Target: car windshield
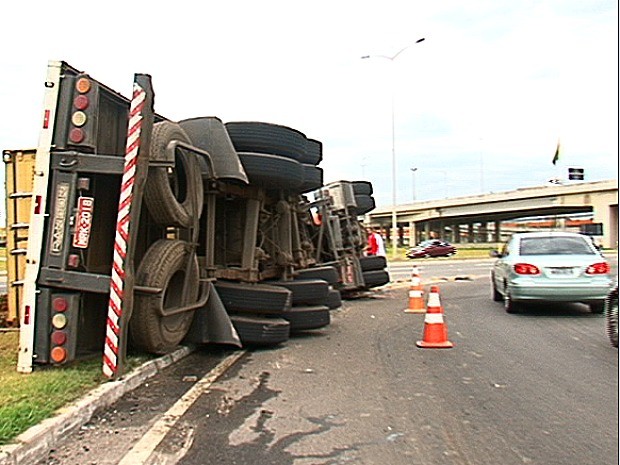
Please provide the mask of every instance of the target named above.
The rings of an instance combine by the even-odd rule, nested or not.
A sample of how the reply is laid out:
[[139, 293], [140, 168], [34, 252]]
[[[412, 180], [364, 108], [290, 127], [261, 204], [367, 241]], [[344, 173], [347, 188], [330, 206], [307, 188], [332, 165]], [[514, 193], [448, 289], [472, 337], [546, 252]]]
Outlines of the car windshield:
[[577, 237], [556, 237], [549, 237], [523, 238], [520, 242], [520, 255], [593, 255], [596, 253], [587, 243], [583, 238]]

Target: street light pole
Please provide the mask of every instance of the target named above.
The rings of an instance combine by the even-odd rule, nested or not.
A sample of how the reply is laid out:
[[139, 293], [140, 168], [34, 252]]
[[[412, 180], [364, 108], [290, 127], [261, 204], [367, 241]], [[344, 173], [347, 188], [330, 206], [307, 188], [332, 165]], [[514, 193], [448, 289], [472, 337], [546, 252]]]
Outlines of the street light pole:
[[[392, 226], [391, 231], [392, 253], [392, 258], [397, 258], [398, 235], [397, 216], [396, 207], [397, 209], [396, 188], [396, 162], [395, 139], [395, 128], [394, 75], [394, 71], [392, 66], [391, 105], [392, 142]], [[398, 56], [413, 45], [423, 42], [426, 38], [421, 38], [400, 50], [393, 56], [381, 55], [370, 55], [362, 56], [361, 59], [376, 58], [382, 58], [390, 60], [392, 64]]]
[[415, 178], [415, 174], [418, 169], [417, 167], [412, 167], [410, 169], [412, 173], [412, 201], [415, 202], [416, 200], [416, 193]]

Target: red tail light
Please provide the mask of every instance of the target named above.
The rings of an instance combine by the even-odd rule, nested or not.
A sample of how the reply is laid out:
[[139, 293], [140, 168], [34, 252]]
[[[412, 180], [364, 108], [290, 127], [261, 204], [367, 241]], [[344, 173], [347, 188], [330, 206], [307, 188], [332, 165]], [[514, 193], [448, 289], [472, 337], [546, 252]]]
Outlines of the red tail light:
[[79, 128], [74, 128], [70, 131], [69, 136], [69, 140], [74, 143], [77, 144], [81, 142], [85, 139], [85, 136], [84, 131]]
[[48, 352], [50, 361], [55, 364], [63, 364], [75, 359], [76, 353], [79, 303], [78, 294], [62, 293], [53, 295], [51, 299], [50, 332]]
[[53, 299], [52, 304], [53, 310], [57, 312], [62, 312], [66, 311], [68, 307], [68, 303], [66, 299], [62, 297], [57, 297]]
[[76, 96], [74, 100], [74, 107], [78, 110], [84, 110], [88, 108], [89, 104], [89, 100], [87, 96], [85, 95], [79, 94], [81, 95]]
[[525, 263], [518, 263], [513, 266], [515, 273], [522, 275], [537, 275], [541, 273], [539, 269], [539, 268], [534, 265]]
[[51, 335], [51, 341], [54, 345], [58, 345], [59, 346], [64, 345], [67, 341], [67, 333], [63, 331], [53, 331]]
[[592, 275], [607, 274], [610, 272], [610, 267], [609, 263], [605, 262], [600, 262], [591, 265], [587, 267], [586, 272], [586, 274]]

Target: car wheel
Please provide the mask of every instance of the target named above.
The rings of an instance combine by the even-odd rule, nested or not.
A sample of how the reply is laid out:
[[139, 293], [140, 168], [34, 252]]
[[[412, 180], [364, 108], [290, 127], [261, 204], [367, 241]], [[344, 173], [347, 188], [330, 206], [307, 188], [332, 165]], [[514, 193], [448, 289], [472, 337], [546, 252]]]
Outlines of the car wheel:
[[497, 289], [495, 282], [495, 278], [492, 273], [491, 277], [492, 287], [492, 298], [494, 302], [500, 302], [503, 300], [503, 296], [501, 294]]
[[517, 305], [512, 299], [508, 291], [506, 289], [503, 297], [504, 307], [505, 311], [510, 314], [518, 313], [517, 312]]
[[619, 340], [618, 335], [618, 298], [617, 287], [614, 293], [613, 291], [608, 298], [605, 304], [606, 328], [612, 346], [617, 348]]
[[591, 303], [589, 304], [590, 312], [595, 314], [599, 314], [603, 313], [604, 309], [604, 302], [594, 302], [596, 303]]

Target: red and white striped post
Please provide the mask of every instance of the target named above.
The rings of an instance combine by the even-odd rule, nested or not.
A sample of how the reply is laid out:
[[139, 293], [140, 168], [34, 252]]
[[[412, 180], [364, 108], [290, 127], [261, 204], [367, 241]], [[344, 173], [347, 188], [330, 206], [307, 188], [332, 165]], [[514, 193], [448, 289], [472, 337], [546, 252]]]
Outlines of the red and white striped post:
[[[110, 286], [110, 294], [103, 357], [103, 374], [109, 378], [116, 378], [122, 375], [126, 346], [127, 325], [133, 306], [133, 247], [135, 232], [131, 230], [132, 223], [137, 231], [143, 187], [148, 167], [148, 143], [153, 122], [152, 101], [152, 94], [149, 77], [144, 75], [136, 75], [134, 82], [129, 116], [124, 167], [121, 183]], [[146, 85], [140, 84], [146, 78]]]

